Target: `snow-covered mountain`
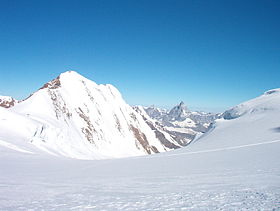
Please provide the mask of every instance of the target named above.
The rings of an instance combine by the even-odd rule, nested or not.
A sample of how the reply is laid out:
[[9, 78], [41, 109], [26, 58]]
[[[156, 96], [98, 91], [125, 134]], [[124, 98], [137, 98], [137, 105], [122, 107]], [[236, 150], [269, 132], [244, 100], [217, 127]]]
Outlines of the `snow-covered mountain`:
[[25, 146], [31, 143], [38, 148], [46, 152], [56, 155], [63, 155], [69, 157], [85, 159], [98, 159], [114, 157], [123, 157], [157, 153], [180, 147], [182, 146], [176, 142], [176, 139], [158, 128], [151, 128], [144, 120], [141, 115], [136, 112], [123, 100], [121, 95], [117, 89], [111, 85], [98, 85], [73, 71], [68, 71], [46, 84], [26, 99], [15, 105], [6, 111], [0, 110], [2, 116], [6, 117], [0, 121], [1, 126], [0, 139], [10, 141], [9, 133], [15, 136], [12, 140], [24, 140], [23, 150], [30, 149]]
[[221, 116], [225, 119], [234, 119], [242, 116], [248, 114], [257, 113], [261, 113], [265, 111], [276, 110], [280, 109], [279, 108], [279, 103], [280, 89], [275, 89], [267, 91], [264, 94], [258, 97], [248, 101], [240, 104], [226, 111]]
[[[13, 128], [21, 129], [22, 133], [28, 134], [33, 131], [37, 124], [37, 120], [29, 118], [26, 123], [26, 115], [13, 112], [8, 109], [0, 108], [1, 131], [0, 146], [0, 185], [0, 210], [160, 210], [279, 210], [280, 198], [280, 105], [280, 89], [274, 89], [259, 97], [241, 104], [223, 113], [224, 118], [215, 121], [211, 130], [201, 136], [186, 147], [159, 154], [129, 158], [117, 159], [84, 161], [46, 155], [39, 153], [33, 154], [23, 151], [22, 140], [16, 139], [18, 131]], [[9, 139], [3, 140], [3, 124], [11, 130], [7, 131]], [[26, 147], [36, 147], [26, 142]], [[8, 121], [13, 118], [17, 121]]]
[[185, 102], [181, 102], [177, 105], [169, 110], [158, 108], [154, 106], [149, 107], [135, 106], [134, 105], [134, 109], [143, 116], [145, 120], [149, 125], [153, 125], [154, 128], [159, 128], [169, 134], [176, 139], [180, 146], [185, 146], [191, 142], [196, 136], [201, 134], [207, 132], [211, 125], [216, 119], [220, 117], [220, 114], [215, 114], [202, 112], [198, 112], [190, 111], [184, 103]]
[[188, 115], [188, 113], [190, 113], [187, 107], [182, 100], [179, 105], [177, 105], [170, 110], [167, 114], [167, 116], [166, 116], [168, 121], [181, 121], [186, 119]]
[[19, 102], [15, 99], [9, 96], [0, 96], [0, 107], [9, 108], [13, 106]]
[[125, 103], [117, 89], [111, 85], [98, 85], [73, 71], [69, 71], [62, 74], [55, 79], [47, 83], [37, 91], [24, 100], [19, 102], [11, 98], [4, 97], [6, 108], [0, 108], [0, 139], [5, 147], [32, 153], [40, 153], [40, 151], [50, 154], [82, 159], [98, 159], [133, 156], [157, 153], [179, 148], [187, 145], [198, 136], [208, 131], [211, 125], [217, 118], [232, 119], [247, 114], [270, 110], [271, 102], [278, 103], [279, 90], [270, 90], [260, 97], [239, 105], [225, 112], [221, 115], [201, 112], [190, 111], [182, 102], [170, 110], [166, 110], [153, 107], [146, 108], [141, 106], [131, 107]]
[[197, 140], [193, 147], [197, 147], [201, 148], [204, 143], [208, 143], [203, 146], [204, 149], [212, 147], [225, 147], [233, 145], [240, 145], [253, 144], [259, 142], [267, 142], [276, 140], [280, 139], [280, 125], [279, 121], [280, 117], [280, 89], [274, 89], [266, 92], [262, 95], [258, 97], [240, 104], [224, 112], [221, 116], [224, 117], [215, 121], [211, 130], [205, 134]]

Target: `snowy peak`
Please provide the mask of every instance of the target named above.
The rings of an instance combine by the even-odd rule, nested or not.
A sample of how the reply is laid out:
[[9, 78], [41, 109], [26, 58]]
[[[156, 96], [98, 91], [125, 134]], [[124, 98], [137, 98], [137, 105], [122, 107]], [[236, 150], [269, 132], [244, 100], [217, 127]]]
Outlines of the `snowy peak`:
[[60, 77], [73, 77], [80, 78], [84, 78], [84, 77], [75, 71], [71, 70], [69, 70], [60, 74]]
[[186, 117], [189, 112], [186, 105], [185, 105], [183, 101], [181, 101], [180, 104], [179, 104], [170, 110], [168, 114], [170, 120], [181, 120]]
[[65, 72], [60, 74], [59, 77], [62, 83], [69, 85], [67, 84], [72, 83], [78, 84], [82, 82], [83, 83], [85, 82], [93, 84], [91, 85], [99, 86], [96, 83], [90, 80], [85, 77], [74, 71], [67, 71]]
[[164, 116], [167, 114], [167, 111], [163, 109], [158, 108], [153, 105], [152, 106], [144, 108], [146, 113], [152, 118], [154, 119], [161, 120], [163, 117]]
[[265, 95], [271, 95], [272, 94], [277, 95], [278, 94], [279, 96], [280, 92], [280, 88], [276, 89], [274, 89], [266, 91], [264, 94]]
[[182, 100], [179, 104], [180, 107], [186, 107], [183, 101]]
[[65, 86], [67, 86], [63, 88], [68, 88], [66, 87], [70, 84], [72, 84], [71, 89], [73, 89], [73, 85], [78, 85], [79, 87], [80, 83], [82, 83], [86, 81], [90, 81], [90, 83], [96, 85], [94, 82], [89, 80], [78, 73], [74, 71], [67, 71], [63, 73], [62, 73], [56, 78], [45, 84], [41, 89], [47, 88], [52, 89], [61, 88], [59, 87]]
[[9, 96], [0, 96], [0, 107], [7, 108], [13, 107], [14, 105], [18, 103], [18, 101], [13, 98]]
[[264, 92], [264, 94], [258, 97], [240, 104], [226, 111], [221, 116], [225, 119], [233, 119], [238, 118], [245, 115], [256, 114], [262, 113], [269, 112], [273, 110], [278, 110], [280, 109], [279, 104], [280, 106], [280, 89], [275, 89]]

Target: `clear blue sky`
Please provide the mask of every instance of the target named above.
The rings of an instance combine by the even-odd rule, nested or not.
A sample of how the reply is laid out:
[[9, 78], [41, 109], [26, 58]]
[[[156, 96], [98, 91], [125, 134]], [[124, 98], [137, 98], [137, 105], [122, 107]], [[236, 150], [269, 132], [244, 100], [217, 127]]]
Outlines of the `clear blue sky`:
[[96, 0], [84, 1], [18, 0], [0, 0], [0, 94], [13, 96], [20, 99], [25, 97], [62, 72], [69, 70], [74, 70], [98, 83], [111, 83], [119, 89], [129, 104], [155, 105], [169, 107], [183, 100], [190, 108], [216, 111], [220, 111], [248, 99], [258, 96], [265, 90], [280, 87], [280, 1], [236, 0], [207, 1], [199, 0]]

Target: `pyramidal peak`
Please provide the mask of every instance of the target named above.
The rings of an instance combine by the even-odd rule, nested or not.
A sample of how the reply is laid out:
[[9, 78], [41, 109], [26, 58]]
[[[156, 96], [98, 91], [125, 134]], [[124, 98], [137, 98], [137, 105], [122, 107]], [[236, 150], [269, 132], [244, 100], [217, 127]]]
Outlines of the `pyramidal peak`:
[[188, 110], [188, 109], [184, 102], [182, 100], [181, 102], [170, 110], [170, 113], [172, 111], [183, 112], [187, 112]]
[[185, 118], [187, 113], [188, 113], [188, 110], [183, 101], [181, 101], [180, 104], [174, 107], [169, 111], [168, 115], [170, 120], [179, 120]]
[[179, 105], [180, 106], [184, 106], [185, 105], [183, 101], [181, 101]]
[[180, 108], [183, 110], [187, 111], [188, 109], [184, 102], [182, 101], [181, 101], [178, 106]]

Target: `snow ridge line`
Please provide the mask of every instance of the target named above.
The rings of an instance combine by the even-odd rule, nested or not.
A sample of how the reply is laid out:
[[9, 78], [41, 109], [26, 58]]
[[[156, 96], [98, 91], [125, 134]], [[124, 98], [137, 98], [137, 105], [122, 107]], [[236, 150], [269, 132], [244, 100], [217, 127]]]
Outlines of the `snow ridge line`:
[[[150, 158], [170, 157], [176, 156], [187, 155], [195, 154], [208, 153], [221, 151], [230, 150], [238, 149], [243, 148], [252, 147], [262, 145], [271, 144], [280, 142], [280, 140], [272, 140], [274, 141], [261, 142], [253, 144], [242, 145], [230, 147], [221, 148], [205, 150], [189, 152], [173, 154], [166, 155], [150, 156]], [[142, 158], [146, 157], [147, 156], [138, 156], [140, 157], [135, 157], [135, 159]]]

